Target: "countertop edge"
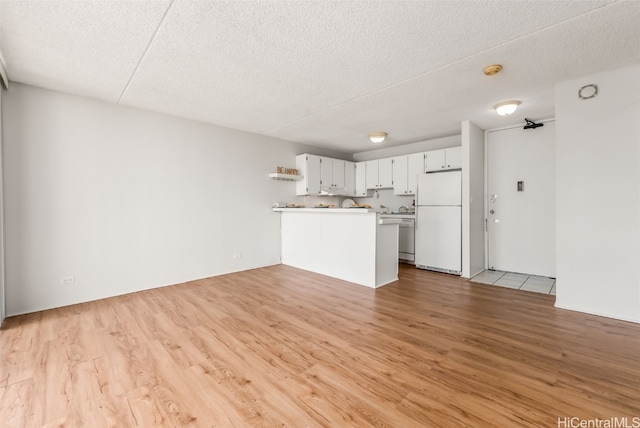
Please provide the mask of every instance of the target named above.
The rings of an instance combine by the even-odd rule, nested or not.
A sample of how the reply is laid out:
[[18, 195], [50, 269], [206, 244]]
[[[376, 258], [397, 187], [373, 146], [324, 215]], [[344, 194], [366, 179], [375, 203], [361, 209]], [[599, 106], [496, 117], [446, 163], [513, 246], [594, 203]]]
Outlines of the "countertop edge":
[[337, 213], [362, 214], [375, 214], [380, 211], [374, 209], [360, 208], [271, 208], [275, 212], [302, 212], [307, 213], [311, 212], [316, 213], [326, 213], [330, 214]]

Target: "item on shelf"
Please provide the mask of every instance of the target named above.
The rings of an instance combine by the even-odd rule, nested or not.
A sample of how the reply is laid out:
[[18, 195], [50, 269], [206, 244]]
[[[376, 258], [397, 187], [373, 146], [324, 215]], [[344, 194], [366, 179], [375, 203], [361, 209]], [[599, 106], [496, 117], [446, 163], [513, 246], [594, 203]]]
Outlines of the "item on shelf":
[[292, 168], [287, 168], [279, 166], [276, 168], [276, 172], [280, 174], [294, 175], [298, 175], [299, 172], [298, 169]]

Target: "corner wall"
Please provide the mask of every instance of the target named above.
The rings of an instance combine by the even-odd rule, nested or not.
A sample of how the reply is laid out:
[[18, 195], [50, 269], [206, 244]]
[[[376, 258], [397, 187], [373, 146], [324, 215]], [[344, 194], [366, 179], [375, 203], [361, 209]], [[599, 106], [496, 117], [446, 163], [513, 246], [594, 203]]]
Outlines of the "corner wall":
[[[17, 84], [3, 94], [6, 272], [6, 298], [7, 316], [67, 305], [242, 270], [280, 263], [279, 215], [270, 211], [275, 201], [294, 201], [295, 183], [270, 180], [267, 175], [278, 166], [295, 166], [295, 154], [307, 152], [309, 147], [267, 137]], [[74, 277], [73, 284], [61, 284], [62, 277]]]
[[462, 277], [471, 278], [485, 269], [485, 210], [484, 206], [485, 196], [484, 192], [485, 172], [485, 150], [484, 131], [469, 121], [462, 121], [462, 178], [463, 182], [462, 195]]
[[[561, 83], [556, 86], [556, 162], [557, 190], [556, 199], [557, 307], [640, 323], [640, 64], [618, 70], [600, 73]], [[581, 87], [590, 84], [598, 84], [598, 96], [585, 100], [579, 100], [578, 92]]]

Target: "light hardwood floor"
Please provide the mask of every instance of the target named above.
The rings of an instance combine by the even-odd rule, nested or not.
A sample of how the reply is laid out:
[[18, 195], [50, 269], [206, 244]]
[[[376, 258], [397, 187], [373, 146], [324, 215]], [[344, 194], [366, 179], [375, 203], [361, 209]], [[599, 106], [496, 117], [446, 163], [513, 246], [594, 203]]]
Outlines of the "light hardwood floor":
[[284, 266], [274, 266], [6, 319], [0, 338], [0, 425], [4, 427], [165, 427], [182, 426], [207, 427], [256, 426], [275, 427], [356, 426], [361, 427], [558, 426], [558, 418], [583, 418], [640, 417], [640, 325], [555, 309], [552, 296], [476, 284], [460, 278], [401, 266], [399, 282], [374, 290]]

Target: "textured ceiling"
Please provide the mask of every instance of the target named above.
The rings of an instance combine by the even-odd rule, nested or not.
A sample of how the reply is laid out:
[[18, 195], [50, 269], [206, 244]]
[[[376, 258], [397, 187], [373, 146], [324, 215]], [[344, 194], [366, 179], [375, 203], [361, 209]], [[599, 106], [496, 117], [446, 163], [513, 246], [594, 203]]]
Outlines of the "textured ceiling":
[[[469, 119], [487, 130], [523, 122], [524, 117], [539, 119], [554, 117], [554, 84], [559, 81], [640, 62], [640, 0], [618, 1], [204, 1], [189, 0], [133, 1], [23, 1], [1, 0], [0, 5], [0, 50], [6, 59], [7, 73], [12, 81], [151, 110], [347, 152], [358, 152], [373, 148], [366, 138], [369, 131], [383, 130], [389, 133], [388, 146], [459, 134], [461, 121]], [[510, 99], [522, 100], [521, 108], [511, 117], [498, 117], [492, 109], [493, 104]], [[483, 76], [482, 69], [493, 62], [503, 64], [504, 72], [492, 77]]]

